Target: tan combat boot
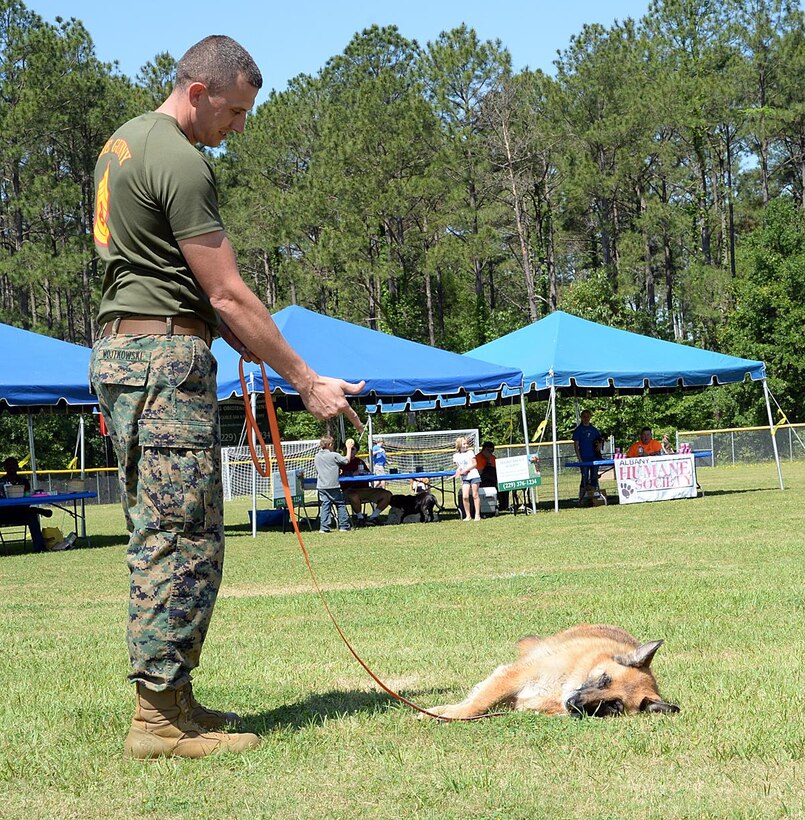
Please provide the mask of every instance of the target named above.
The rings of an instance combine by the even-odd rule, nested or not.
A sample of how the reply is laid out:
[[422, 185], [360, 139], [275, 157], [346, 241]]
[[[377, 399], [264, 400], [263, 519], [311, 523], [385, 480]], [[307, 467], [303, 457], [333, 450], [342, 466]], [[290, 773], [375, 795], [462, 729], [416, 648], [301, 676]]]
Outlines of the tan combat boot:
[[188, 684], [190, 710], [190, 716], [192, 721], [204, 729], [213, 731], [240, 724], [241, 720], [239, 714], [232, 712], [225, 712], [211, 709], [203, 705], [197, 701], [193, 693], [192, 684]]
[[178, 689], [155, 692], [138, 683], [136, 689], [137, 704], [134, 718], [124, 746], [124, 755], [131, 758], [144, 759], [166, 756], [197, 758], [220, 752], [242, 752], [258, 747], [261, 738], [251, 733], [229, 734], [206, 730], [191, 720], [192, 709], [189, 696], [189, 685]]

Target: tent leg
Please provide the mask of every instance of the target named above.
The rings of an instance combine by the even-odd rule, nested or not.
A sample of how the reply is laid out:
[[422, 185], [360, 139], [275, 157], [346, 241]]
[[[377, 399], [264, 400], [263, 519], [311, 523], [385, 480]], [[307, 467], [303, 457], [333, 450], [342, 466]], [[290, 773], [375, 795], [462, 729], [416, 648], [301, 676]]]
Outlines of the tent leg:
[[85, 425], [84, 416], [83, 413], [79, 415], [79, 441], [80, 463], [80, 476], [82, 480], [85, 479]]
[[778, 449], [777, 447], [773, 416], [771, 408], [768, 385], [765, 377], [762, 381], [770, 431], [780, 487], [781, 491], [784, 489], [784, 485]]
[[559, 509], [558, 488], [559, 460], [556, 413], [556, 390], [553, 381], [553, 369], [549, 373], [551, 380], [551, 391], [550, 395], [552, 422], [553, 452], [554, 484], [554, 510], [558, 513]]
[[35, 489], [37, 482], [37, 474], [33, 426], [32, 414], [29, 412], [27, 416], [28, 435], [31, 471], [31, 487]]
[[[80, 452], [80, 476], [83, 481], [85, 478], [85, 433], [84, 416], [82, 412], [79, 417], [79, 430]], [[81, 501], [82, 512], [81, 521], [81, 530], [80, 537], [86, 541], [87, 537], [85, 507], [85, 502], [83, 498]]]
[[[251, 465], [252, 483], [252, 537], [256, 539], [257, 533], [257, 471], [256, 466], [252, 461]], [[257, 393], [253, 391], [250, 397], [252, 414], [255, 419], [257, 418]], [[256, 431], [252, 430], [251, 433], [253, 446], [256, 452], [257, 442]]]
[[[521, 384], [520, 398], [522, 422], [525, 440], [526, 459], [530, 461], [530, 439], [527, 420], [525, 396], [524, 397], [523, 385]], [[532, 512], [536, 514], [536, 495], [535, 488], [532, 488], [531, 498], [532, 506]]]

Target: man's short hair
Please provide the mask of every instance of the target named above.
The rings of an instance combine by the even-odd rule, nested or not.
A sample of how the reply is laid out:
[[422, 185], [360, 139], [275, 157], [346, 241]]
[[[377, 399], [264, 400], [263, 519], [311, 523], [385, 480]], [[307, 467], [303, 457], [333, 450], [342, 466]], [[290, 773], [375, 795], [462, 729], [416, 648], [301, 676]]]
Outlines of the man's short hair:
[[321, 449], [328, 449], [332, 447], [334, 443], [333, 437], [330, 435], [325, 435], [320, 438], [319, 444]]
[[203, 39], [191, 47], [179, 60], [176, 71], [176, 87], [183, 88], [194, 82], [202, 82], [212, 94], [234, 84], [241, 74], [254, 88], [261, 89], [263, 81], [261, 73], [252, 57], [239, 43], [226, 35], [212, 35]]
[[494, 444], [490, 441], [484, 441], [482, 445], [481, 449], [491, 448], [494, 449]]
[[652, 428], [648, 426], [645, 426], [641, 428], [640, 433], [647, 432], [651, 433], [652, 432]]

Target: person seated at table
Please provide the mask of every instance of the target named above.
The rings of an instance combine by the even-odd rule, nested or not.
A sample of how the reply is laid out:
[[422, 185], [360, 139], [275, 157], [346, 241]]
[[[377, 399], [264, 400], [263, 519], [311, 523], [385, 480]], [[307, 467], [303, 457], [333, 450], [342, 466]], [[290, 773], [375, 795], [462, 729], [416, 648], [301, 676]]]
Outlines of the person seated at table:
[[[379, 516], [390, 504], [393, 494], [385, 488], [374, 486], [367, 482], [349, 482], [343, 485], [345, 497], [349, 503], [358, 526], [367, 525], [375, 525], [380, 523]], [[349, 438], [346, 442], [346, 453], [347, 463], [340, 467], [340, 475], [347, 476], [372, 475], [366, 463], [357, 456], [354, 439]], [[374, 505], [371, 513], [367, 518], [363, 512], [363, 505], [366, 501]]]
[[[496, 458], [494, 454], [495, 445], [490, 441], [484, 441], [480, 451], [476, 456], [476, 466], [480, 474], [481, 480], [481, 487], [492, 487], [497, 488], [497, 483]], [[498, 510], [507, 510], [509, 505], [509, 491], [505, 491], [497, 493], [498, 505]]]
[[580, 423], [573, 432], [572, 437], [574, 444], [576, 460], [583, 463], [580, 468], [579, 504], [586, 497], [588, 487], [592, 487], [594, 491], [599, 491], [598, 467], [591, 463], [602, 458], [601, 448], [603, 439], [601, 432], [591, 424], [591, 411], [583, 410], [580, 415]]
[[19, 475], [19, 463], [17, 459], [13, 457], [7, 457], [3, 463], [5, 474], [0, 479], [0, 485], [10, 484], [23, 486], [26, 493], [30, 493], [30, 483], [27, 477]]
[[662, 455], [663, 451], [662, 443], [653, 438], [651, 427], [646, 426], [641, 429], [639, 438], [628, 449], [626, 454], [628, 458], [634, 458], [644, 456]]
[[416, 495], [430, 491], [430, 479], [426, 477], [421, 477], [419, 478], [411, 478], [409, 481], [411, 492]]
[[[22, 486], [25, 494], [30, 494], [31, 488], [28, 478], [19, 474], [19, 463], [17, 459], [13, 457], [9, 457], [4, 460], [3, 467], [6, 473], [0, 479], [0, 486], [7, 484]], [[30, 508], [38, 515], [42, 517], [52, 517], [53, 510], [37, 507]]]
[[[52, 511], [48, 510], [37, 511], [31, 506], [20, 505], [0, 508], [0, 527], [13, 526], [27, 526], [31, 534], [32, 545], [35, 552], [43, 552], [45, 548], [44, 540], [41, 530], [38, 512], [47, 516], [52, 515]], [[10, 457], [4, 461], [5, 474], [0, 480], [0, 485], [9, 484], [20, 485], [24, 487], [26, 491], [30, 491], [30, 484], [27, 478], [18, 475], [19, 464], [16, 458]]]

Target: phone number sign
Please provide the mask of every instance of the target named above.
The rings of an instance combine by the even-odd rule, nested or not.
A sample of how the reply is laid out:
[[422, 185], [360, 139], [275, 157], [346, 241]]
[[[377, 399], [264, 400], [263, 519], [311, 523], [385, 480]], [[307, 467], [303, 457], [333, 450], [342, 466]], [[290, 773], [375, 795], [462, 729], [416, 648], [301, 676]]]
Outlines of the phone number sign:
[[498, 491], [504, 491], [521, 489], [541, 485], [541, 474], [526, 455], [497, 459], [495, 464], [497, 475]]

